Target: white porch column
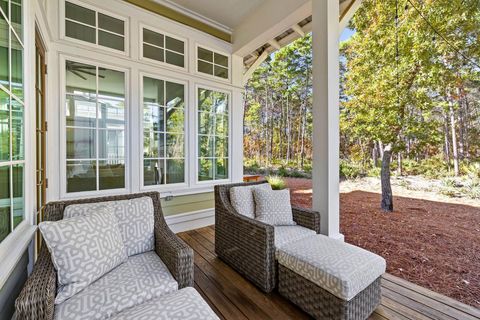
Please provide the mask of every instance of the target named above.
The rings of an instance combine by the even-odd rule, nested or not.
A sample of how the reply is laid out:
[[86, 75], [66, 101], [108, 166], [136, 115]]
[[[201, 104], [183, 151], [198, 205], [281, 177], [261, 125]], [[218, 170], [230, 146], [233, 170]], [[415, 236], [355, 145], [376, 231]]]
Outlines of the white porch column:
[[343, 235], [339, 231], [339, 21], [338, 17], [339, 7], [339, 1], [325, 0], [312, 0], [313, 65], [313, 178], [313, 209], [321, 213], [321, 233], [333, 238], [343, 239]]

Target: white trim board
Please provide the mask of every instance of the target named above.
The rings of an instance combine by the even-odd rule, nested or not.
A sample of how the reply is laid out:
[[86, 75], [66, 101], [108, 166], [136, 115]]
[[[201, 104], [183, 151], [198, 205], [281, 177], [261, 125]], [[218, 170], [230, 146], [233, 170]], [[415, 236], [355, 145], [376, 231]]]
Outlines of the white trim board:
[[204, 227], [215, 224], [215, 210], [216, 209], [212, 208], [207, 209], [189, 212], [170, 216], [166, 216], [165, 219], [168, 225], [173, 232], [176, 233], [187, 231]]

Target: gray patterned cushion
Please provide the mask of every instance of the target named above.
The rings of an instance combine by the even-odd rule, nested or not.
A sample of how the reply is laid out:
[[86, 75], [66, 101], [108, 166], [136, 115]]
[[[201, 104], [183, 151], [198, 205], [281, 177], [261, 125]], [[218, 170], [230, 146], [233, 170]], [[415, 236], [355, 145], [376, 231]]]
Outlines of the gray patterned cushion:
[[140, 304], [157, 297], [177, 291], [178, 287], [177, 283], [167, 268], [155, 252], [151, 251], [145, 253], [129, 257], [127, 261], [102, 277], [80, 292], [61, 304], [56, 306], [55, 311], [55, 320], [78, 320], [105, 319], [122, 311]]
[[130, 309], [126, 310], [119, 314], [111, 318], [111, 320], [217, 320], [219, 319], [206, 302], [202, 298], [198, 292], [193, 288], [187, 287], [176, 292], [160, 298], [152, 300], [148, 302]]
[[148, 196], [134, 199], [94, 203], [80, 204], [70, 205], [65, 208], [64, 213], [64, 218], [86, 215], [108, 205], [113, 207], [115, 215], [118, 221], [118, 227], [129, 256], [153, 250], [154, 248], [154, 212], [152, 199]]
[[96, 280], [123, 262], [127, 259], [126, 251], [117, 226], [117, 220], [114, 215], [111, 208], [105, 207], [90, 215], [55, 221], [47, 221], [39, 224], [40, 231], [51, 254], [53, 263], [57, 271], [58, 281], [59, 286], [55, 302], [57, 304], [61, 303], [83, 289]]
[[240, 214], [253, 219], [255, 218], [255, 203], [253, 194], [253, 190], [258, 188], [262, 189], [271, 190], [271, 187], [269, 183], [265, 183], [263, 184], [250, 186], [246, 186], [232, 187], [230, 190], [230, 201], [232, 205], [236, 210]]
[[316, 234], [316, 231], [300, 226], [274, 226], [274, 242], [276, 249], [280, 248], [282, 245], [290, 243]]
[[284, 245], [277, 250], [277, 254], [278, 263], [286, 267], [340, 298], [344, 300], [349, 301], [385, 272], [386, 266], [386, 262], [382, 257], [363, 249], [323, 235], [315, 235], [310, 237]]
[[293, 215], [290, 200], [290, 194], [288, 189], [282, 190], [275, 190], [257, 189], [259, 188], [253, 190], [255, 205], [255, 210], [256, 220], [272, 225], [293, 225], [297, 224], [293, 220]]

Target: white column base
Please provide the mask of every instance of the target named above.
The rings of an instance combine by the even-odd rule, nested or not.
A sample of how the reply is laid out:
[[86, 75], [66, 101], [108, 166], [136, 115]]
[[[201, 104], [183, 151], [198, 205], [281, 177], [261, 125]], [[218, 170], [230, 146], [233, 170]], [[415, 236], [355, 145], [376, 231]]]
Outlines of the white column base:
[[345, 238], [343, 234], [339, 233], [336, 234], [330, 235], [329, 236], [330, 238], [342, 241], [343, 243], [345, 240]]

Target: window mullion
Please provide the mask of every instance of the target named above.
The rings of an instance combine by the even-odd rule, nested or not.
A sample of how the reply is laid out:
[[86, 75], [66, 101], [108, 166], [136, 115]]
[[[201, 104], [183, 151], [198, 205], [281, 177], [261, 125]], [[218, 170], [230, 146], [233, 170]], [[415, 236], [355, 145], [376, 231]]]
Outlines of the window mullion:
[[[100, 111], [99, 104], [99, 68], [97, 65], [95, 69], [96, 71], [96, 75], [95, 73], [96, 81], [96, 120], [95, 141], [96, 145], [95, 147], [96, 151], [95, 149], [96, 155], [95, 153], [96, 171], [96, 191], [100, 190], [99, 185], [99, 178], [100, 180], [99, 171], [99, 131], [100, 133], [99, 126], [99, 115]], [[97, 15], [98, 17], [98, 12]]]

